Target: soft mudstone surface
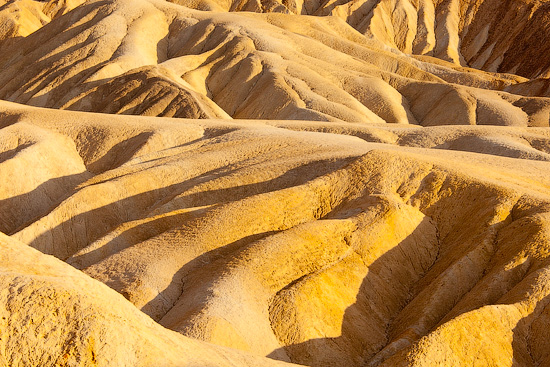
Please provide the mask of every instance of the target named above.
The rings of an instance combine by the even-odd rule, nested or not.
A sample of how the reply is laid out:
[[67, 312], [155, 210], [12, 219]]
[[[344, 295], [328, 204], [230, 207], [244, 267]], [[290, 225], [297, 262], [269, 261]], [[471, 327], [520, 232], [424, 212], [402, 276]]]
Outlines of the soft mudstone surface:
[[248, 355], [187, 338], [160, 326], [111, 289], [53, 257], [41, 253], [0, 233], [0, 281], [1, 347], [0, 361], [4, 366], [55, 365], [86, 366], [92, 365], [141, 366], [161, 365], [166, 366], [236, 366], [274, 366], [283, 364], [272, 360]]
[[[547, 357], [546, 336], [550, 232], [550, 131], [542, 128], [500, 127], [414, 127], [395, 125], [296, 122], [187, 120], [103, 115], [41, 109], [2, 102], [0, 171], [9, 178], [2, 186], [2, 230], [12, 238], [2, 237], [13, 255], [2, 262], [5, 285], [2, 300], [8, 327], [2, 357], [14, 365], [36, 360], [48, 364], [88, 363], [115, 360], [117, 365], [149, 364], [159, 360], [209, 363], [209, 348], [200, 344], [195, 355], [178, 352], [191, 341], [172, 332], [260, 356], [314, 366], [385, 365], [463, 365], [479, 360], [497, 365], [544, 362]], [[227, 351], [238, 365], [268, 363]], [[175, 351], [168, 353], [156, 344], [167, 337]], [[72, 268], [27, 246], [66, 261]], [[55, 264], [46, 277], [40, 269]]]
[[319, 367], [376, 366], [550, 366], [550, 89], [547, 1], [388, 0], [374, 1], [190, 1], [136, 0], [66, 1], [0, 0], [0, 325], [0, 366], [263, 366], [297, 364]]
[[[25, 37], [5, 35], [0, 56], [0, 99], [41, 107], [119, 114], [207, 119], [211, 118], [308, 120], [338, 122], [419, 124], [424, 126], [457, 125], [549, 126], [550, 102], [544, 84], [544, 72], [550, 65], [529, 65], [529, 70], [539, 70], [535, 85], [523, 76], [488, 72], [502, 70], [472, 63], [478, 70], [445, 61], [440, 53], [461, 55], [457, 47], [461, 39], [454, 30], [438, 29], [460, 23], [468, 32], [461, 44], [466, 47], [469, 33], [476, 31], [484, 9], [494, 9], [494, 2], [487, 0], [464, 20], [475, 19], [471, 25], [462, 22], [459, 9], [444, 10], [452, 18], [443, 23], [437, 22], [436, 40], [417, 57], [410, 57], [410, 46], [389, 40], [375, 32], [359, 33], [350, 19], [319, 13], [314, 17], [291, 13], [209, 12], [187, 8], [198, 4], [177, 5], [163, 0], [98, 0], [63, 4], [65, 12], [75, 6], [69, 13], [56, 12], [51, 21]], [[11, 7], [46, 6], [40, 13], [50, 8], [40, 2], [35, 3], [16, 0], [0, 8], [0, 15], [13, 17], [20, 28], [36, 20], [26, 13], [11, 14]], [[389, 1], [381, 1], [372, 12], [361, 15], [360, 20], [372, 22], [371, 26], [399, 38], [397, 31], [375, 24], [386, 21]], [[407, 33], [415, 23], [400, 24], [410, 17], [434, 18], [422, 7], [428, 5], [426, 0], [416, 13], [392, 10], [395, 29]], [[503, 48], [492, 47], [491, 60], [497, 57], [502, 63], [509, 62], [519, 71], [524, 61], [503, 57], [513, 52]], [[354, 3], [362, 14], [371, 6], [361, 0]], [[503, 35], [518, 31], [503, 32], [496, 26], [485, 32]], [[407, 42], [424, 42], [411, 31]], [[549, 58], [528, 56], [530, 60], [550, 63]], [[525, 26], [523, 19], [514, 19], [515, 29]], [[403, 0], [396, 7], [410, 9], [412, 5]], [[546, 55], [538, 42], [532, 48]], [[510, 41], [514, 45], [530, 45], [521, 41]], [[442, 38], [453, 45], [443, 46]]]

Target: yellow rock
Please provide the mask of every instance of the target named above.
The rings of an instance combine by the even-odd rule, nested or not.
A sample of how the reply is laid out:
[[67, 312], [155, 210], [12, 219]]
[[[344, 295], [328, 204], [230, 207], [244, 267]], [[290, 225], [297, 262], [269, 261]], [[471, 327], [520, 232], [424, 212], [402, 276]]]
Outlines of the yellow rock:
[[312, 366], [542, 366], [550, 364], [550, 101], [546, 42], [538, 42], [548, 32], [547, 1], [448, 0], [315, 1], [123, 0], [62, 1], [0, 0], [0, 363], [7, 366], [266, 366], [293, 363]]

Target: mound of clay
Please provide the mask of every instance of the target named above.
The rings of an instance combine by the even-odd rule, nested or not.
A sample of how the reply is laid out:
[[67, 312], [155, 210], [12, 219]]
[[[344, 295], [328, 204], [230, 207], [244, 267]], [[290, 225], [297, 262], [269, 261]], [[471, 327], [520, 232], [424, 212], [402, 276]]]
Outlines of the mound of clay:
[[0, 364], [10, 366], [267, 366], [294, 363], [315, 367], [364, 366], [542, 366], [550, 364], [550, 107], [549, 60], [544, 55], [548, 30], [547, 1], [448, 0], [315, 1], [119, 0], [64, 1], [0, 0], [0, 211]]
[[199, 11], [157, 0], [110, 0], [87, 2], [8, 47], [0, 56], [0, 98], [28, 105], [84, 111], [171, 117], [308, 120], [340, 122], [420, 124], [424, 126], [443, 125], [549, 126], [550, 99], [539, 96], [537, 86], [530, 87], [526, 79], [512, 75], [494, 74], [462, 68], [433, 59], [419, 61], [364, 36], [337, 17], [307, 17], [285, 14], [217, 13]]
[[51, 0], [47, 1], [27, 0], [0, 0], [0, 47], [7, 47], [8, 44], [16, 44], [18, 40], [25, 37], [39, 29], [53, 19], [66, 13], [84, 2], [84, 0]]
[[[546, 129], [502, 127], [419, 127], [396, 125], [334, 123], [190, 120], [128, 117], [37, 109], [3, 102], [0, 168], [13, 185], [2, 185], [2, 227], [20, 247], [25, 244], [63, 260], [114, 289], [164, 327], [190, 337], [271, 358], [313, 366], [384, 365], [463, 365], [478, 360], [499, 365], [547, 363], [548, 283], [550, 232], [550, 132]], [[93, 315], [117, 331], [121, 322], [136, 328], [136, 336], [113, 333], [126, 345], [138, 345], [144, 334], [155, 345], [157, 338], [169, 338], [174, 345], [187, 344], [136, 311], [118, 311], [134, 308], [117, 294], [75, 270], [59, 270], [91, 285], [79, 286], [66, 279], [48, 280], [49, 289], [82, 289], [94, 306], [78, 306], [71, 315], [82, 318], [58, 330], [70, 330], [81, 339], [96, 333]], [[34, 352], [51, 345], [53, 355], [63, 355], [68, 342], [58, 333], [43, 339], [15, 333]], [[32, 264], [54, 261], [29, 249]], [[123, 347], [115, 342], [108, 350], [96, 349], [94, 359]], [[78, 342], [68, 357], [86, 360]], [[141, 358], [142, 348], [135, 346], [127, 358]], [[32, 307], [62, 307], [52, 300]], [[29, 271], [27, 265], [20, 265], [13, 273]], [[235, 354], [248, 363], [265, 363]], [[109, 310], [115, 299], [122, 306]], [[11, 299], [22, 292], [10, 289]], [[203, 354], [190, 354], [199, 362]], [[62, 154], [65, 164], [55, 165]], [[59, 314], [49, 313], [52, 323]], [[56, 267], [70, 269], [55, 260]], [[162, 358], [172, 358], [164, 349]]]
[[46, 365], [65, 366], [113, 365], [120, 366], [150, 366], [154, 365], [173, 366], [270, 366], [280, 365], [265, 358], [259, 358], [217, 347], [187, 338], [163, 328], [138, 310], [120, 295], [107, 287], [53, 257], [45, 255], [0, 233], [0, 282], [2, 286], [0, 311], [2, 331], [0, 360], [3, 365], [10, 366]]
[[499, 0], [381, 0], [377, 1], [363, 0], [320, 1], [314, 0], [297, 1], [255, 0], [224, 1], [216, 0], [168, 0], [175, 3], [201, 10], [269, 12], [321, 16], [334, 16], [344, 20], [358, 31], [389, 46], [410, 54], [434, 57], [459, 65], [472, 67], [488, 71], [512, 73], [527, 77], [550, 77], [550, 59], [539, 56], [550, 50], [548, 39], [550, 35], [550, 3], [546, 0], [514, 0], [503, 2]]

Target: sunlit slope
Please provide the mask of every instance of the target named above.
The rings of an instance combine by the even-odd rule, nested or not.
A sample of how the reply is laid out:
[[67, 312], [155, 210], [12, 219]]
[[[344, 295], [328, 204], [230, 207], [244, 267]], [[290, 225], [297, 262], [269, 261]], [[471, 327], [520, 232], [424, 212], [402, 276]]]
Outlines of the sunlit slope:
[[[546, 0], [514, 0], [503, 2], [499, 0], [340, 0], [336, 1], [298, 0], [285, 1], [273, 0], [246, 0], [232, 1], [210, 0], [168, 0], [173, 3], [202, 11], [274, 13], [304, 15], [320, 17], [333, 16], [343, 20], [366, 37], [388, 47], [413, 55], [432, 57], [458, 65], [494, 72], [517, 74], [529, 78], [550, 78], [550, 60], [539, 55], [549, 52], [550, 20], [548, 14], [550, 3]], [[2, 0], [0, 4], [0, 18], [2, 22], [0, 29], [0, 42], [8, 38], [12, 42], [33, 32], [84, 2], [83, 0], [53, 0], [47, 1], [25, 0]], [[434, 59], [424, 59], [435, 63]]]
[[171, 117], [309, 120], [341, 122], [421, 124], [425, 126], [467, 124], [522, 126], [549, 126], [550, 99], [531, 92], [527, 79], [510, 75], [487, 73], [440, 62], [419, 61], [364, 36], [337, 17], [310, 17], [282, 14], [226, 13], [201, 12], [159, 0], [108, 0], [87, 2], [8, 47], [0, 56], [0, 99], [37, 106], [95, 112]]
[[31, 365], [48, 366], [159, 366], [273, 366], [282, 364], [265, 358], [260, 358], [221, 348], [184, 337], [162, 327], [141, 312], [116, 292], [55, 258], [41, 253], [0, 233], [0, 281], [2, 285], [0, 314], [1, 318], [0, 362], [7, 366], [27, 366]]
[[130, 0], [0, 1], [0, 201], [0, 365], [193, 366], [197, 365], [260, 366], [291, 362], [311, 366], [543, 366], [549, 364], [550, 310], [550, 101], [547, 0], [398, 0], [310, 1]]
[[84, 0], [51, 0], [47, 1], [31, 0], [14, 0], [8, 1], [4, 0], [0, 0], [0, 47], [7, 47], [7, 45], [17, 43], [17, 41], [39, 29], [53, 19], [62, 15], [84, 2]]
[[488, 71], [512, 73], [531, 78], [538, 77], [550, 77], [550, 59], [538, 57], [549, 51], [550, 21], [549, 15], [550, 3], [546, 0], [399, 0], [332, 0], [328, 1], [308, 0], [292, 0], [288, 1], [268, 0], [246, 0], [232, 1], [210, 0], [169, 0], [175, 3], [202, 10], [269, 12], [319, 16], [333, 16], [343, 19], [359, 32], [388, 46], [410, 54], [434, 57], [459, 65], [472, 67]]
[[[313, 366], [386, 365], [463, 365], [479, 359], [499, 366], [547, 362], [548, 249], [549, 241], [550, 134], [548, 130], [507, 127], [431, 127], [338, 123], [187, 120], [100, 115], [38, 109], [2, 102], [0, 171], [12, 178], [1, 185], [2, 203], [33, 208], [27, 211], [3, 210], [2, 229], [15, 240], [57, 257], [110, 286], [163, 326], [188, 336], [264, 356]], [[68, 163], [42, 168], [44, 161], [53, 162], [62, 151]]]

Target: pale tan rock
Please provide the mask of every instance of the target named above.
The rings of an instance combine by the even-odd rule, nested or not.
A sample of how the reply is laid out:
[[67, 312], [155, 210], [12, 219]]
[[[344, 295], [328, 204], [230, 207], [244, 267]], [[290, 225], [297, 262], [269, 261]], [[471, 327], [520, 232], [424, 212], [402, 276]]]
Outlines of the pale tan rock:
[[14, 44], [21, 38], [25, 37], [37, 30], [55, 18], [60, 16], [73, 9], [84, 2], [86, 0], [52, 0], [48, 1], [24, 0], [6, 1], [2, 0], [0, 3], [0, 46], [5, 47], [10, 44]]
[[550, 217], [550, 101], [544, 45], [530, 46], [547, 32], [547, 1], [445, 0], [288, 1], [146, 0], [56, 1], [0, 0], [0, 322], [0, 364], [11, 366], [283, 365], [287, 362], [313, 366], [542, 366], [548, 364]]
[[163, 328], [138, 310], [119, 294], [51, 256], [45, 255], [0, 233], [0, 281], [2, 288], [0, 294], [1, 340], [0, 362], [7, 366], [26, 366], [30, 365], [51, 366], [151, 366], [155, 365], [174, 366], [231, 366], [278, 365], [275, 361], [251, 356], [187, 338]]
[[[529, 350], [537, 350], [536, 361], [546, 361], [544, 342], [546, 315], [545, 271], [547, 263], [550, 168], [550, 134], [547, 129], [506, 126], [425, 126], [289, 121], [188, 120], [105, 115], [38, 109], [1, 101], [3, 136], [34, 137], [33, 144], [20, 151], [36, 149], [50, 139], [58, 152], [73, 157], [85, 174], [81, 181], [55, 186], [56, 197], [44, 202], [47, 192], [35, 191], [33, 202], [45, 212], [11, 237], [56, 256], [117, 291], [160, 324], [181, 334], [257, 355], [314, 366], [381, 365], [466, 365], [479, 356], [480, 363], [508, 364], [513, 359], [527, 361]], [[24, 162], [20, 154], [7, 156], [1, 167], [22, 162], [40, 178], [41, 156], [30, 153]], [[82, 286], [81, 298], [100, 284], [75, 270], [70, 271], [91, 285]], [[55, 336], [42, 348], [65, 348], [63, 338]], [[148, 341], [170, 332], [155, 325]], [[17, 221], [17, 213], [6, 209], [2, 222]], [[9, 152], [20, 142], [8, 139], [4, 149]], [[11, 170], [12, 180], [25, 177], [21, 171]], [[136, 355], [149, 355], [148, 349], [134, 348]], [[111, 312], [97, 311], [109, 323]], [[116, 295], [102, 287], [105, 299]], [[37, 340], [21, 334], [32, 346]], [[109, 341], [113, 351], [123, 348]], [[134, 307], [118, 296], [124, 307]], [[133, 318], [124, 322], [141, 324]]]
[[[376, 24], [378, 15], [384, 19], [374, 39], [363, 36], [338, 17], [306, 17], [290, 14], [217, 13], [194, 10], [160, 0], [110, 0], [86, 2], [11, 45], [6, 45], [0, 59], [0, 98], [35, 106], [97, 112], [170, 117], [307, 120], [367, 123], [406, 123], [423, 125], [482, 124], [532, 126], [548, 126], [550, 103], [538, 86], [529, 84], [526, 79], [517, 76], [489, 73], [457, 66], [459, 58], [457, 29], [463, 20], [458, 15], [458, 0], [447, 2], [448, 11], [439, 10], [437, 14], [448, 14], [452, 19], [434, 23], [436, 41], [426, 40], [436, 48], [428, 56], [413, 58], [376, 40], [385, 32], [395, 33], [396, 41], [389, 46], [410, 50], [414, 43], [416, 8], [406, 0], [395, 2], [383, 1], [376, 5], [372, 22]], [[400, 37], [393, 27], [410, 32]], [[361, 13], [361, 20], [370, 19], [369, 15]], [[387, 19], [391, 13], [396, 24]], [[425, 9], [424, 17], [433, 10]]]

